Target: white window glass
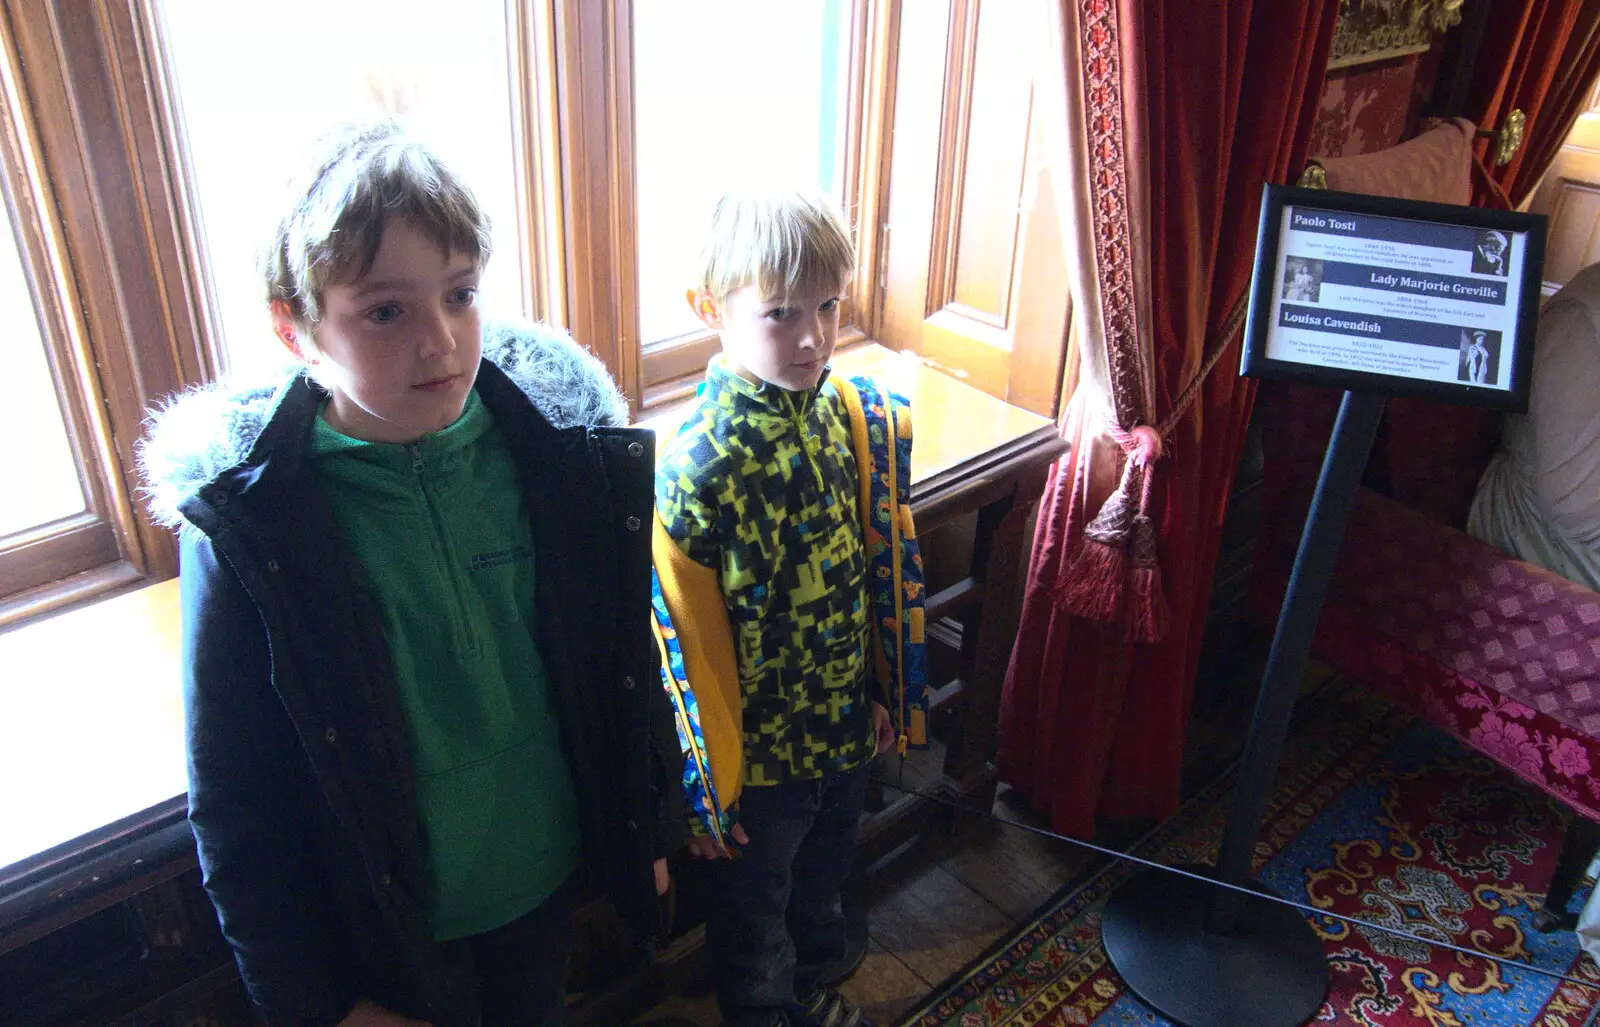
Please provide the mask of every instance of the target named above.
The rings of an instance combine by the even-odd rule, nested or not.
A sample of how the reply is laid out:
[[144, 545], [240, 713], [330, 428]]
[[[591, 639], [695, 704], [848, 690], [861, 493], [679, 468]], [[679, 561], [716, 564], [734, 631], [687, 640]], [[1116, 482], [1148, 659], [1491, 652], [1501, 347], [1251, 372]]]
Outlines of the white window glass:
[[285, 183], [304, 166], [311, 142], [342, 121], [379, 112], [402, 115], [470, 186], [493, 222], [495, 253], [486, 270], [480, 298], [486, 313], [522, 311], [522, 296], [506, 1], [458, 0], [443, 6], [434, 0], [278, 0], [266, 5], [213, 0], [159, 0], [201, 222], [204, 249], [230, 371], [250, 373], [284, 361], [282, 349], [270, 333], [257, 257], [282, 214]]
[[722, 191], [743, 181], [783, 182], [840, 195], [846, 123], [849, 0], [790, 0], [781, 3], [746, 0], [634, 0], [633, 9], [635, 148], [640, 329], [645, 344], [660, 342], [701, 328], [684, 299], [711, 209]]
[[35, 303], [28, 285], [14, 231], [8, 230], [0, 241], [0, 361], [8, 370], [0, 387], [0, 437], [9, 441], [0, 451], [0, 478], [7, 483], [0, 491], [0, 537], [83, 512], [87, 504], [37, 318]]

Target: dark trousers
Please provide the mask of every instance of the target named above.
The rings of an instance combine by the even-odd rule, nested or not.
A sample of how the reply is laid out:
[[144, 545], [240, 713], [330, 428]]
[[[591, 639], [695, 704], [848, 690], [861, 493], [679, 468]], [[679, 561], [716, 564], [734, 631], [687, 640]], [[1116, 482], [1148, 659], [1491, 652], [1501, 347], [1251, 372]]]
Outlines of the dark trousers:
[[751, 840], [734, 859], [712, 861], [709, 870], [708, 940], [715, 967], [718, 1001], [727, 1027], [766, 1027], [797, 1016], [801, 1002], [812, 994], [822, 973], [842, 959], [846, 948], [845, 922], [839, 891], [851, 868], [859, 820], [864, 804], [871, 764], [822, 779], [743, 789], [738, 820]]
[[444, 943], [442, 947], [447, 963], [468, 969], [478, 981], [482, 1027], [558, 1027], [565, 1022], [565, 1000], [571, 953], [572, 922], [576, 904], [574, 883], [570, 880], [534, 910], [501, 928]]

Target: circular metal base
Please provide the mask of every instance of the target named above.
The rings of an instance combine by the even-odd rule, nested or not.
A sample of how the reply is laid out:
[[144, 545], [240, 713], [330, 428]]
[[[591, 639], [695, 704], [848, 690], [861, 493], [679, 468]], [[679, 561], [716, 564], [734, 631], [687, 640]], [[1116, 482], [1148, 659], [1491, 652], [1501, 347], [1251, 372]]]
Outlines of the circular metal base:
[[[1292, 1027], [1308, 1022], [1323, 1004], [1330, 982], [1324, 947], [1305, 919], [1292, 908], [1242, 896], [1235, 932], [1225, 935], [1206, 932], [1204, 924], [1214, 889], [1204, 883], [1168, 873], [1145, 871], [1117, 886], [1102, 913], [1102, 941], [1108, 958], [1132, 994], [1150, 1007], [1183, 1027]], [[1202, 875], [1215, 872], [1212, 867], [1191, 866], [1182, 868]], [[1264, 895], [1272, 892], [1252, 881], [1246, 886]]]

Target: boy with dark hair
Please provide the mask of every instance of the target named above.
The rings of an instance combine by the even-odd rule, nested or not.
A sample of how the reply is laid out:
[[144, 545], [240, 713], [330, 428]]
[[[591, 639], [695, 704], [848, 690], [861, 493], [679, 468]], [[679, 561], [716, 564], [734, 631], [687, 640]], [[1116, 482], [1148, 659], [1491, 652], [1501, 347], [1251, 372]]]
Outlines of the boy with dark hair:
[[387, 121], [342, 132], [313, 166], [275, 235], [265, 266], [268, 308], [278, 338], [306, 366], [275, 388], [197, 391], [164, 410], [142, 455], [158, 515], [180, 527], [190, 816], [206, 884], [252, 1000], [272, 1024], [550, 1024], [562, 1022], [577, 869], [607, 889], [644, 936], [653, 933], [667, 855], [682, 837], [675, 774], [681, 762], [649, 632], [652, 435], [623, 427], [626, 408], [600, 364], [559, 333], [539, 327], [492, 327], [486, 346], [475, 295], [490, 249], [489, 224], [469, 191], [427, 148]]

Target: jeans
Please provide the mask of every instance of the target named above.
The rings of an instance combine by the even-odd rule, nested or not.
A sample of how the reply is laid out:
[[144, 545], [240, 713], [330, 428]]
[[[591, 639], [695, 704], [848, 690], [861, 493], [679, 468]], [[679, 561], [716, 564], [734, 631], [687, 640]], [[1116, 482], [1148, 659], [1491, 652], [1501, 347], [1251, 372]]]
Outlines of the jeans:
[[442, 947], [447, 964], [469, 967], [478, 979], [482, 1027], [558, 1027], [565, 1022], [566, 986], [570, 968], [572, 923], [576, 905], [574, 880], [570, 880], [535, 909], [501, 928], [447, 942]]
[[718, 1000], [726, 1027], [767, 1027], [798, 1015], [802, 1001], [814, 992], [820, 975], [844, 956], [847, 939], [839, 889], [852, 867], [854, 845], [871, 770], [869, 764], [820, 779], [744, 788], [739, 805], [739, 821], [751, 841], [733, 858], [709, 863], [708, 941], [714, 964]]

